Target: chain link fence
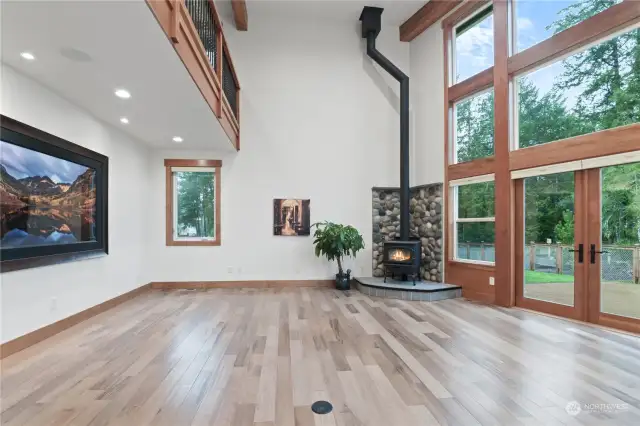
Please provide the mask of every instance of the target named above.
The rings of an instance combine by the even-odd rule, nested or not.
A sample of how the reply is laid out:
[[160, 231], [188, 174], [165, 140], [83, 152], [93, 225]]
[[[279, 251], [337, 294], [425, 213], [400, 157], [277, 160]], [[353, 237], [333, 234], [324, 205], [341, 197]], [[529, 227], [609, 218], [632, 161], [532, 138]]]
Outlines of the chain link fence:
[[[524, 247], [524, 266], [526, 270], [567, 275], [574, 275], [574, 259], [573, 246], [546, 244], [530, 244]], [[613, 246], [604, 246], [603, 251], [607, 252], [601, 254], [602, 281], [615, 282], [640, 283], [640, 246], [629, 247]], [[462, 259], [495, 262], [495, 248], [493, 244], [481, 243], [458, 243], [458, 258]], [[589, 252], [587, 248], [584, 253], [585, 261], [589, 261]]]

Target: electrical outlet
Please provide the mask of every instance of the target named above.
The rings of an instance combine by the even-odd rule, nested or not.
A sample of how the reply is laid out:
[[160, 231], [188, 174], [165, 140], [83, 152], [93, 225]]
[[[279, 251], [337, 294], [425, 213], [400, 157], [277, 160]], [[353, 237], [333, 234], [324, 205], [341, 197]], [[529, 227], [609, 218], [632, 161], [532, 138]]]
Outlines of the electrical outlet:
[[234, 270], [235, 269], [231, 266], [230, 265], [227, 269], [228, 274], [233, 274]]
[[493, 276], [489, 277], [489, 284], [490, 286], [494, 286], [495, 284], [495, 280]]
[[57, 299], [56, 297], [52, 297], [50, 303], [50, 310], [51, 312], [55, 312], [57, 309]]

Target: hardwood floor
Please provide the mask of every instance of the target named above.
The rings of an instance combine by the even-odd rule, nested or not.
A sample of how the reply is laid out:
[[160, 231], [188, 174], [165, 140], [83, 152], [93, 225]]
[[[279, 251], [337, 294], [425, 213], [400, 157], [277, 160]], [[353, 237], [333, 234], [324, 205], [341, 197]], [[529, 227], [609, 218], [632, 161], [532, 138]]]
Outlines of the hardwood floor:
[[[481, 305], [458, 299], [435, 302], [411, 302], [373, 298], [357, 292], [344, 293], [330, 289], [303, 288], [150, 292], [2, 360], [1, 425], [181, 426], [196, 425], [270, 426], [345, 425], [399, 426], [424, 425], [640, 425], [640, 338], [519, 310]], [[334, 412], [323, 416], [312, 414], [310, 404], [323, 399], [334, 403]], [[577, 401], [583, 410], [573, 417], [565, 409], [569, 401]]]

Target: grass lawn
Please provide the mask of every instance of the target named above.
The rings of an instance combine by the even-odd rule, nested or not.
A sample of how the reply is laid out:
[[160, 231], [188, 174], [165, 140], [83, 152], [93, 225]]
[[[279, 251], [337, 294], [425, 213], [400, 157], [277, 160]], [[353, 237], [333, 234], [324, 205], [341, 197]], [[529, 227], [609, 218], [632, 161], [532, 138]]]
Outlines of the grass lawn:
[[574, 275], [565, 275], [535, 271], [525, 271], [525, 284], [538, 283], [574, 283]]

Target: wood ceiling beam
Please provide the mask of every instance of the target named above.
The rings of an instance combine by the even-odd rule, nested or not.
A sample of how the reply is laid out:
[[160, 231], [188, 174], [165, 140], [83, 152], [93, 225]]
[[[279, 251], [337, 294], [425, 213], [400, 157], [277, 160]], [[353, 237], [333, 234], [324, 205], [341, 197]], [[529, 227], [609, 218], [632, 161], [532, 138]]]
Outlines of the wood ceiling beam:
[[400, 27], [400, 41], [410, 42], [432, 25], [442, 18], [460, 4], [464, 0], [432, 0], [427, 3], [406, 21]]
[[232, 4], [233, 14], [235, 23], [237, 30], [242, 31], [248, 31], [248, 14], [245, 0], [231, 0]]

